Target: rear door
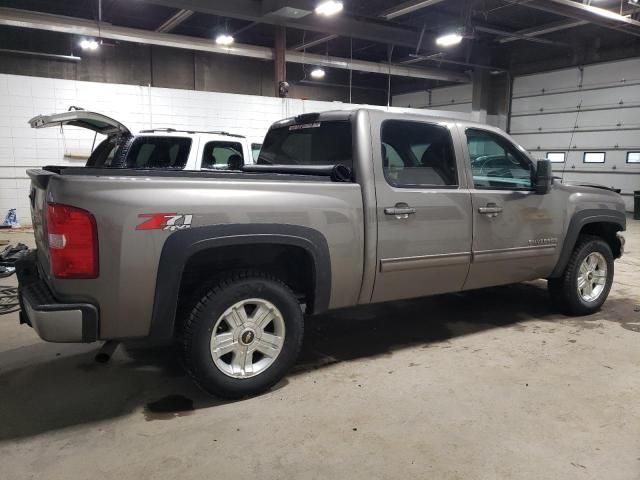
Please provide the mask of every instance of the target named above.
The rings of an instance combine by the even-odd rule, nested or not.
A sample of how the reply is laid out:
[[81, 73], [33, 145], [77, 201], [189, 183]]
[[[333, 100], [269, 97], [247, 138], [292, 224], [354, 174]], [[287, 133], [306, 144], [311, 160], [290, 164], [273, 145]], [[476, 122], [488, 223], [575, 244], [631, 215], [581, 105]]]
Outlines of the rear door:
[[550, 274], [554, 266], [559, 237], [563, 226], [563, 215], [553, 215], [554, 195], [537, 195], [533, 189], [534, 166], [532, 161], [522, 148], [517, 146], [506, 136], [494, 131], [475, 127], [466, 128], [463, 132], [472, 174], [473, 230], [473, 260], [464, 289], [470, 289], [512, 283], [544, 277]]
[[464, 173], [459, 162], [460, 154], [459, 142], [453, 142], [458, 133], [454, 124], [407, 120], [386, 119], [380, 124], [372, 123], [373, 157], [376, 182], [378, 233], [377, 270], [372, 301], [377, 302], [461, 290], [468, 272], [471, 255], [471, 241], [472, 231], [470, 194], [466, 186]]
[[43, 128], [67, 125], [85, 128], [107, 136], [118, 135], [125, 135], [129, 136], [131, 134], [128, 128], [121, 123], [107, 116], [98, 113], [81, 110], [74, 110], [62, 113], [46, 115], [39, 115], [29, 120], [29, 123], [32, 128]]

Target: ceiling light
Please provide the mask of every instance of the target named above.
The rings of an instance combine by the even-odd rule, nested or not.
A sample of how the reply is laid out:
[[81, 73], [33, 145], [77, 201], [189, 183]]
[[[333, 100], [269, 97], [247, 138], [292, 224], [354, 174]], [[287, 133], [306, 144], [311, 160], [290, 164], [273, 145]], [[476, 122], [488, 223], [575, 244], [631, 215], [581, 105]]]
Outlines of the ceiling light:
[[216, 44], [226, 46], [231, 45], [234, 41], [234, 37], [230, 35], [226, 34], [221, 34], [216, 37]]
[[343, 10], [343, 2], [335, 0], [325, 0], [318, 4], [315, 9], [315, 13], [320, 15], [329, 16], [335, 15]]
[[98, 49], [99, 45], [97, 41], [93, 39], [82, 39], [80, 43], [80, 47], [84, 50], [91, 50], [93, 51]]
[[443, 47], [447, 47], [455, 45], [460, 43], [463, 37], [458, 33], [450, 33], [441, 36], [436, 39], [436, 44]]
[[325, 70], [321, 68], [318, 67], [311, 71], [311, 77], [315, 79], [321, 79], [325, 77]]

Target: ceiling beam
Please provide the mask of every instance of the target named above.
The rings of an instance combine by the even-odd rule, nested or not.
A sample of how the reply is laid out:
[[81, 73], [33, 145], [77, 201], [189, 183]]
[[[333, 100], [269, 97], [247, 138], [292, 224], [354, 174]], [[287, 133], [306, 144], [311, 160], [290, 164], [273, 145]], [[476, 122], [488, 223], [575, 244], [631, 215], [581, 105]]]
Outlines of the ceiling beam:
[[438, 53], [424, 56], [411, 54], [409, 59], [406, 59], [398, 63], [404, 65], [408, 65], [426, 61], [430, 61], [438, 63], [445, 63], [482, 69], [500, 72], [504, 72], [508, 71], [503, 68], [480, 64], [466, 62], [451, 60], [443, 58], [445, 54], [443, 53]]
[[[585, 20], [571, 20], [569, 21], [563, 21], [551, 23], [535, 27], [519, 30], [514, 33], [528, 37], [534, 37], [557, 32], [572, 28], [589, 24], [589, 22]], [[628, 15], [637, 12], [637, 7], [623, 10], [622, 15]], [[506, 38], [498, 40], [501, 43], [509, 43], [520, 39], [521, 38]]]
[[[382, 12], [378, 17], [388, 20], [413, 12], [444, 1], [445, 0], [412, 0]], [[304, 42], [294, 47], [294, 50], [301, 50], [322, 44], [339, 37], [339, 35], [327, 35], [308, 42]], [[425, 30], [425, 26], [423, 26], [416, 43], [417, 46], [421, 46]]]
[[302, 0], [286, 0], [291, 9], [297, 9], [298, 13], [308, 11], [308, 15], [295, 18], [286, 16], [282, 9], [273, 10], [272, 2], [261, 2], [254, 0], [143, 0], [148, 3], [185, 9], [213, 15], [283, 26], [325, 34], [356, 38], [379, 43], [393, 44], [415, 49], [420, 33], [414, 28], [386, 24], [381, 21], [358, 19], [345, 14], [329, 18], [325, 18], [311, 13], [314, 9], [308, 10], [310, 2]]
[[506, 0], [507, 2], [549, 12], [578, 20], [583, 20], [596, 25], [630, 34], [636, 36], [640, 36], [640, 22], [610, 10], [581, 3], [571, 0]]
[[379, 16], [387, 20], [391, 20], [401, 16], [406, 15], [427, 7], [443, 2], [445, 0], [410, 0], [384, 11]]
[[[217, 45], [209, 39], [116, 26], [84, 19], [9, 8], [0, 7], [0, 25], [50, 31], [74, 35], [104, 38], [121, 41], [230, 55], [241, 56], [273, 61], [274, 57], [272, 48], [235, 43], [228, 47]], [[320, 65], [334, 68], [414, 78], [438, 80], [461, 83], [469, 82], [469, 77], [461, 73], [434, 68], [421, 68], [387, 64], [360, 60], [305, 53], [290, 50], [286, 51], [286, 62]]]
[[564, 42], [554, 41], [546, 39], [538, 38], [531, 36], [522, 35], [516, 32], [511, 32], [491, 27], [488, 27], [480, 25], [474, 25], [474, 30], [495, 35], [513, 38], [514, 39], [526, 40], [526, 41], [539, 43], [553, 46], [566, 47], [570, 47], [570, 45]]
[[192, 16], [194, 12], [190, 10], [179, 10], [155, 30], [159, 32], [167, 33], [176, 28], [180, 24]]
[[527, 40], [520, 37], [526, 37], [529, 39], [540, 36], [588, 24], [588, 22], [583, 20], [572, 20], [568, 21], [564, 21], [556, 22], [520, 30], [513, 32], [511, 37], [500, 39], [498, 43], [508, 43], [519, 40]]
[[296, 46], [292, 47], [292, 50], [299, 51], [319, 45], [335, 39], [339, 37], [338, 35], [327, 35], [319, 37], [313, 39], [304, 41]]
[[258, 22], [251, 22], [246, 25], [234, 31], [232, 34], [234, 37], [250, 29], [251, 29], [259, 24]]

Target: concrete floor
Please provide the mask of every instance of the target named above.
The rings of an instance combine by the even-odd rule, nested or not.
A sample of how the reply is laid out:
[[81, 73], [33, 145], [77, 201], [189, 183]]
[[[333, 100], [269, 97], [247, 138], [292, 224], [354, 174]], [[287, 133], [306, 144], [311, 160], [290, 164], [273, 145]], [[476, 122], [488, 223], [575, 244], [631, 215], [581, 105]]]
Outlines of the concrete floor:
[[[206, 396], [190, 383], [168, 352], [128, 352], [120, 348], [109, 365], [93, 362], [97, 345], [58, 345], [41, 342], [30, 328], [18, 325], [17, 314], [0, 316], [0, 479], [118, 479], [289, 478], [562, 479], [640, 479], [640, 222], [629, 220], [626, 255], [616, 263], [616, 281], [602, 312], [587, 318], [567, 318], [552, 311], [543, 281], [519, 285], [355, 309], [324, 316], [309, 323], [302, 357], [294, 372], [272, 391], [259, 397], [236, 402], [223, 402]], [[30, 237], [24, 234], [3, 234], [13, 242]], [[1, 280], [2, 286], [14, 282], [14, 278]]]

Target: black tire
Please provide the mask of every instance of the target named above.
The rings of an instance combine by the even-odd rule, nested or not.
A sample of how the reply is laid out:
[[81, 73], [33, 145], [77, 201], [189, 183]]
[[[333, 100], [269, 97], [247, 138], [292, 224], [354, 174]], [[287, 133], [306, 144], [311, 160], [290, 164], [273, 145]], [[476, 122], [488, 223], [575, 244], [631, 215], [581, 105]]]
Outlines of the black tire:
[[[304, 327], [303, 315], [298, 301], [293, 293], [283, 282], [268, 274], [256, 271], [238, 271], [231, 273], [215, 284], [197, 303], [185, 321], [181, 339], [182, 355], [186, 369], [198, 385], [206, 391], [219, 397], [233, 399], [254, 395], [267, 390], [281, 380], [297, 359], [302, 344]], [[246, 378], [235, 378], [226, 374], [214, 363], [210, 344], [214, 326], [223, 313], [233, 305], [240, 301], [254, 298], [263, 299], [269, 302], [279, 310], [285, 326], [284, 340], [280, 352], [268, 368], [254, 376]]]
[[[575, 316], [589, 315], [599, 310], [607, 298], [611, 288], [614, 274], [614, 258], [610, 246], [599, 237], [588, 235], [581, 235], [578, 240], [565, 269], [560, 277], [548, 279], [548, 289], [553, 302], [562, 313]], [[578, 276], [580, 267], [587, 256], [595, 252], [599, 253], [605, 258], [607, 270], [606, 282], [602, 291], [594, 301], [585, 301], [578, 292]]]

